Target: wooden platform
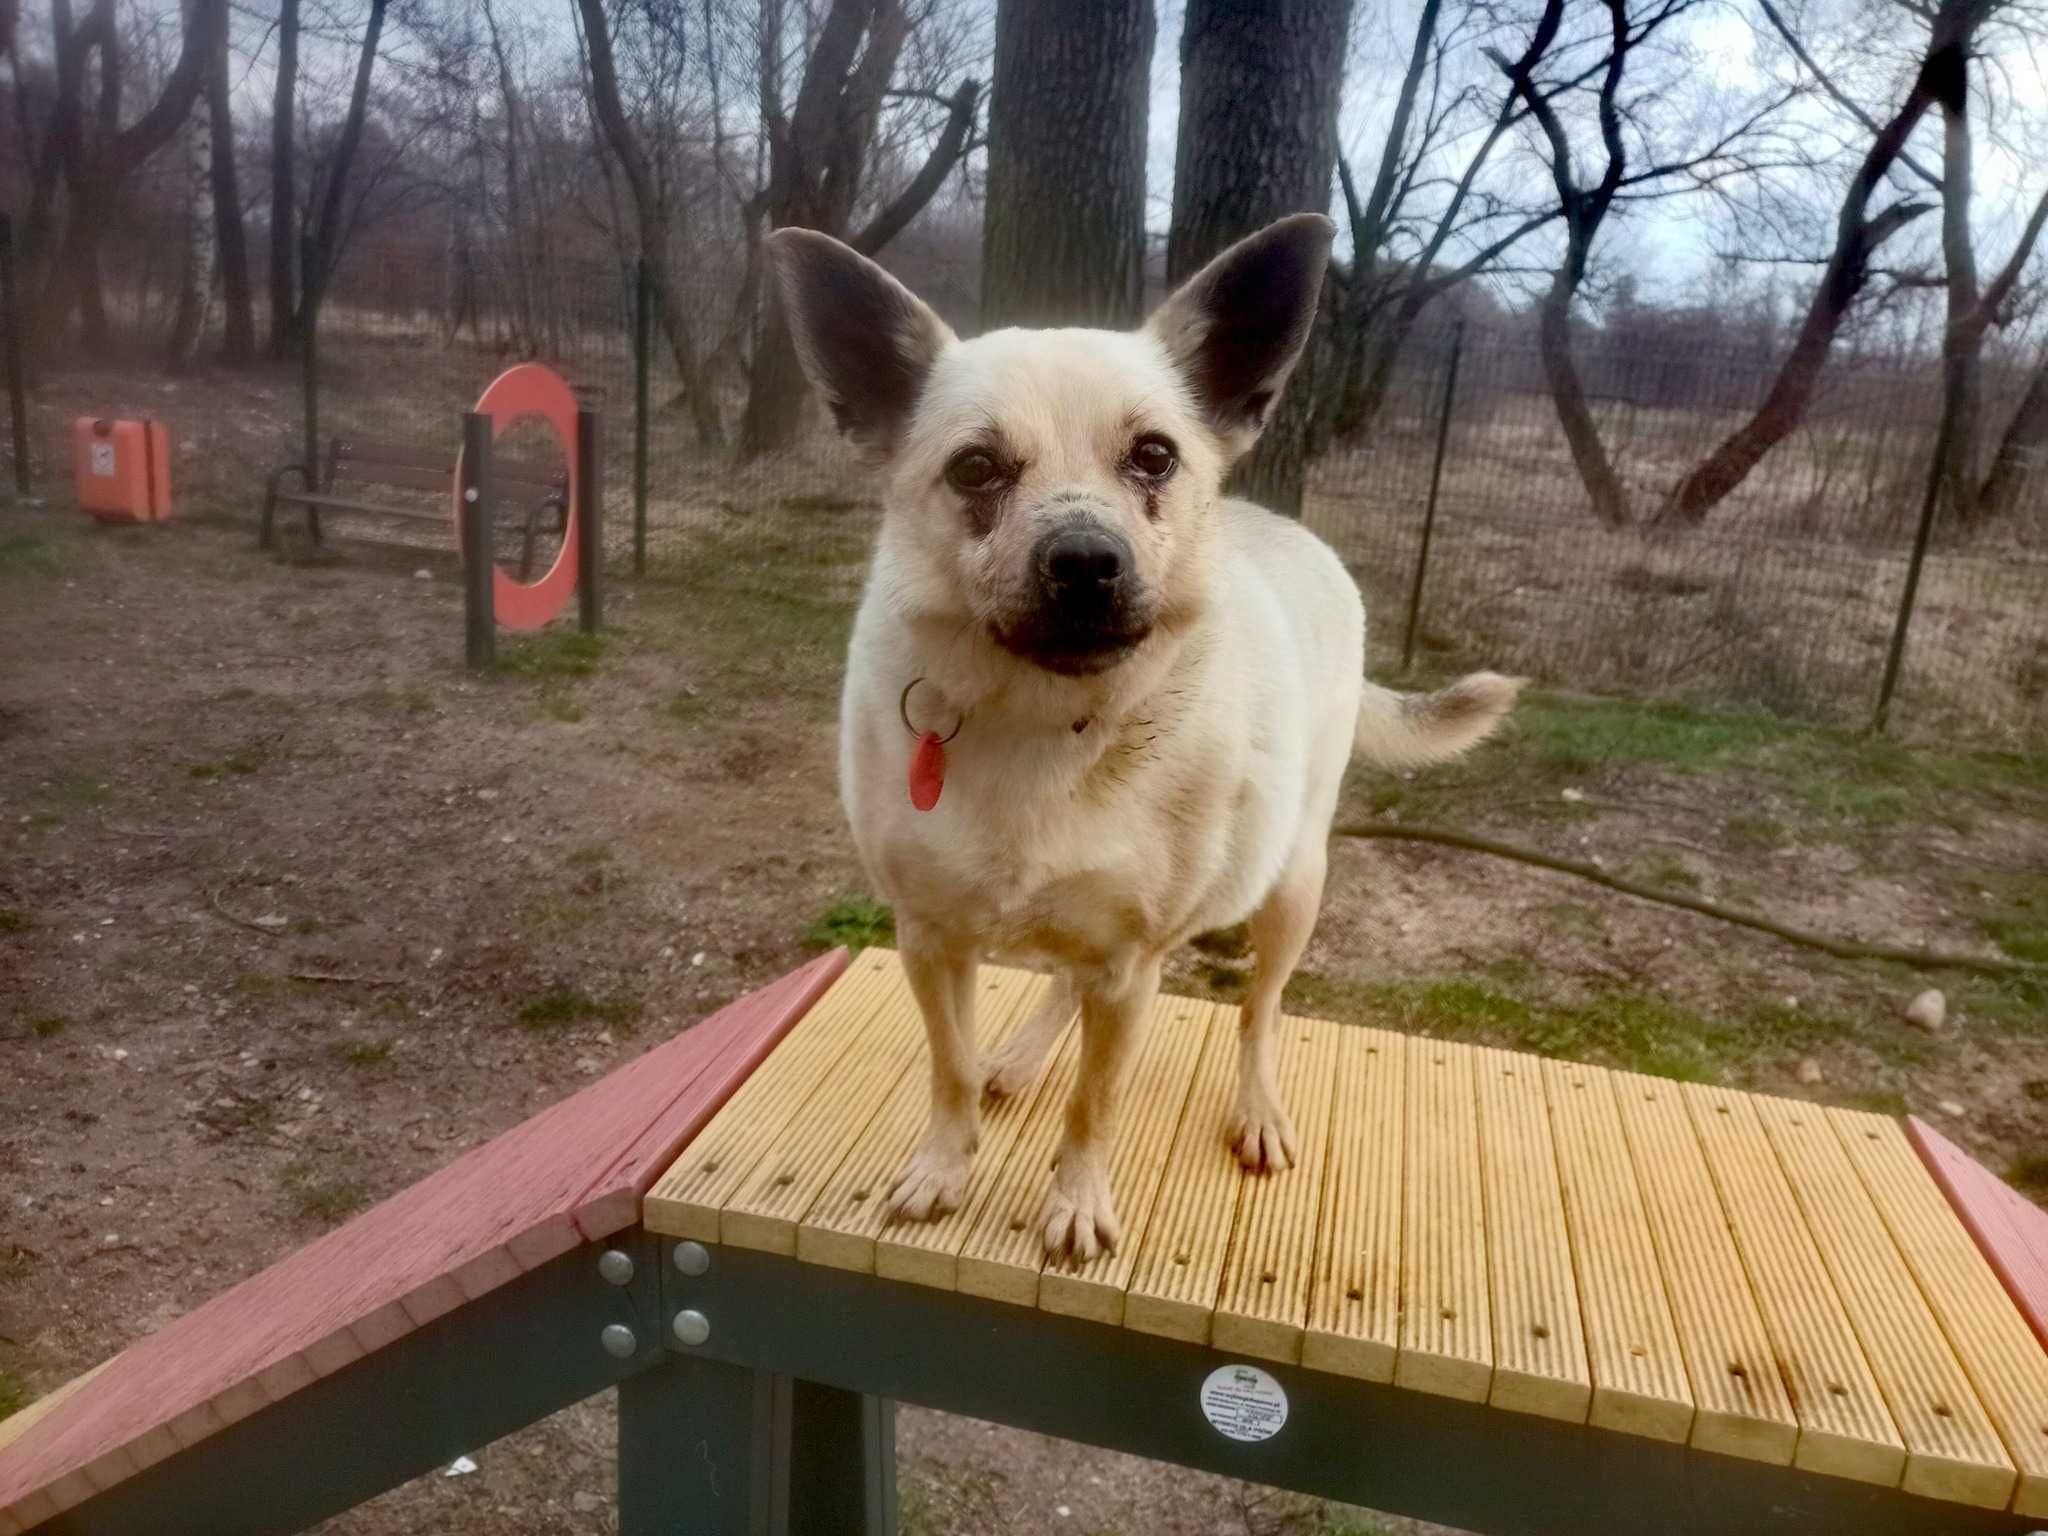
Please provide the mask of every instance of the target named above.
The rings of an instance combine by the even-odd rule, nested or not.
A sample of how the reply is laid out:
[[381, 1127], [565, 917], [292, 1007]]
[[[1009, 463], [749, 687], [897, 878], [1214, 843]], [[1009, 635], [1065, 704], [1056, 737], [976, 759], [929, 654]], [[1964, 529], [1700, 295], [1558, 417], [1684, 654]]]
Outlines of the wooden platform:
[[[879, 1206], [923, 1123], [926, 1077], [920, 1020], [895, 956], [872, 949], [858, 958], [652, 1186], [643, 1222], [657, 1233], [753, 1248], [1454, 1398], [2022, 1515], [2048, 1514], [2048, 1355], [1902, 1126], [1888, 1118], [1293, 1017], [1283, 1031], [1279, 1069], [1302, 1140], [1302, 1165], [1276, 1178], [1242, 1174], [1221, 1137], [1236, 1057], [1236, 1010], [1163, 997], [1135, 1061], [1112, 1171], [1125, 1239], [1117, 1252], [1084, 1266], [1044, 1261], [1036, 1230], [1079, 1045], [1072, 1026], [1032, 1089], [987, 1114], [965, 1208], [935, 1225], [884, 1224]], [[1047, 983], [1019, 972], [985, 968], [980, 978], [980, 1037], [991, 1042], [1025, 1020]]]

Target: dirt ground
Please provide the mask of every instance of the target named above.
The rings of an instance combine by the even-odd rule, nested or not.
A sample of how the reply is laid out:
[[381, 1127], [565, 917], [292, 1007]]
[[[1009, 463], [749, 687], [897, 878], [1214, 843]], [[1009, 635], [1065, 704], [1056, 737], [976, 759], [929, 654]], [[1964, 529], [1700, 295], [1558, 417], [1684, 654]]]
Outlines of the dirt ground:
[[[833, 700], [865, 529], [835, 515], [711, 528], [686, 578], [613, 587], [601, 646], [560, 633], [506, 645], [495, 676], [466, 678], [453, 566], [360, 551], [322, 563], [264, 557], [227, 517], [148, 530], [97, 529], [54, 511], [0, 510], [0, 1416], [804, 956], [828, 936], [874, 927], [833, 792]], [[1441, 848], [1339, 840], [1328, 908], [1289, 1001], [1304, 1010], [1928, 1116], [2021, 1182], [2048, 1180], [2048, 986], [1840, 961], [1540, 871]], [[1455, 770], [1404, 778], [1358, 776], [1342, 815], [1481, 831], [1839, 935], [2048, 961], [2048, 758], [1931, 754], [1750, 717], [1539, 696], [1504, 737]], [[1415, 1528], [908, 1408], [900, 1423], [906, 1531], [1262, 1533]], [[425, 1478], [333, 1523], [337, 1533], [610, 1529], [610, 1404], [598, 1400], [479, 1452], [474, 1476]], [[1226, 935], [1176, 961], [1173, 986], [1231, 996], [1245, 973]], [[1900, 1016], [1923, 986], [1946, 990], [1948, 1022], [1926, 1032]]]

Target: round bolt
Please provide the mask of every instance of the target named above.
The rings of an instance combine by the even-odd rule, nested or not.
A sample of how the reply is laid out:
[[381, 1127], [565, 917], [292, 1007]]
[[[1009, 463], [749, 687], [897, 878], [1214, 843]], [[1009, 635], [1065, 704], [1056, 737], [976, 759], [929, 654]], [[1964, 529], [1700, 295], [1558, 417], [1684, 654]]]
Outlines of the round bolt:
[[622, 1287], [631, 1284], [635, 1274], [635, 1266], [630, 1254], [612, 1248], [601, 1255], [598, 1262], [599, 1275], [609, 1284]]
[[463, 494], [465, 502], [472, 504], [478, 502], [478, 491], [475, 486], [465, 488]]
[[622, 1324], [610, 1324], [601, 1331], [600, 1341], [607, 1354], [619, 1359], [628, 1359], [638, 1351], [638, 1341], [632, 1329]]
[[678, 1244], [674, 1251], [674, 1262], [677, 1269], [686, 1276], [695, 1277], [705, 1274], [710, 1266], [710, 1255], [703, 1245], [694, 1241], [685, 1241]]
[[702, 1345], [708, 1339], [710, 1331], [709, 1321], [700, 1311], [686, 1309], [678, 1313], [673, 1324], [674, 1333], [679, 1342], [688, 1346]]

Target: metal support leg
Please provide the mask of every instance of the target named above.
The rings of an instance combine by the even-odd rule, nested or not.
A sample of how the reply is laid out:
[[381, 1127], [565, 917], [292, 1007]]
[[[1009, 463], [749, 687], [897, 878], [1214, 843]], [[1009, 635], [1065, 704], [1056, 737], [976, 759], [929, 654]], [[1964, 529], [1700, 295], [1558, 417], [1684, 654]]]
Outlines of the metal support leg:
[[894, 1536], [896, 1525], [894, 1402], [797, 1379], [793, 1387], [793, 1419], [791, 1435], [790, 1500], [796, 1515], [794, 1530], [856, 1533], [860, 1536]]
[[700, 1357], [682, 1357], [619, 1385], [619, 1536], [895, 1536], [894, 1405], [890, 1401]]

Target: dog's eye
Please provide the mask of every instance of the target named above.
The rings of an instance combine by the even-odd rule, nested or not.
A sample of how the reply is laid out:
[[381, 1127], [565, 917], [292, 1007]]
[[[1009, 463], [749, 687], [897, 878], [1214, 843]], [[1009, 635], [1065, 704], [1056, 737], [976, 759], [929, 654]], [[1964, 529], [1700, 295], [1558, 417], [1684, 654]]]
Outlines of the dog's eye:
[[1155, 435], [1147, 435], [1139, 438], [1133, 445], [1128, 457], [1131, 468], [1141, 478], [1154, 481], [1166, 479], [1178, 464], [1174, 448], [1168, 439]]
[[967, 450], [955, 456], [946, 466], [945, 477], [952, 487], [964, 493], [984, 492], [993, 489], [1003, 478], [1002, 469], [988, 452], [978, 450]]

